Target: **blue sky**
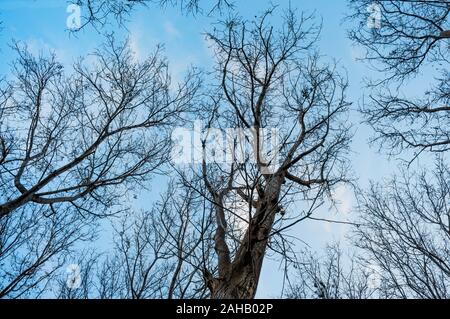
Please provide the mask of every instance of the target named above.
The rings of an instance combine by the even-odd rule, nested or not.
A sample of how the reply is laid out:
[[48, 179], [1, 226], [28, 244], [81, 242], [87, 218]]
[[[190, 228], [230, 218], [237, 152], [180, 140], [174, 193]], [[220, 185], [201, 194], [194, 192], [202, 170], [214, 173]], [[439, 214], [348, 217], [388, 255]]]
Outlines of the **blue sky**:
[[[66, 10], [69, 0], [0, 0], [0, 18], [3, 22], [3, 29], [0, 35], [0, 75], [8, 75], [9, 66], [14, 57], [9, 45], [14, 40], [25, 42], [33, 52], [53, 50], [61, 61], [68, 65], [77, 58], [93, 51], [102, 41], [102, 36], [89, 27], [75, 36], [70, 34], [66, 28], [66, 20], [69, 14]], [[208, 68], [214, 61], [203, 34], [209, 29], [213, 19], [199, 16], [184, 16], [176, 9], [161, 9], [153, 7], [140, 9], [133, 13], [126, 24], [127, 29], [119, 29], [109, 25], [108, 30], [115, 32], [118, 38], [129, 37], [133, 49], [140, 58], [153, 50], [156, 44], [160, 43], [164, 44], [174, 80], [181, 79], [187, 68], [192, 65]], [[319, 46], [321, 53], [331, 59], [335, 59], [347, 72], [350, 84], [347, 98], [354, 103], [353, 108], [357, 107], [366, 92], [363, 87], [363, 76], [376, 76], [365, 63], [355, 61], [355, 57], [359, 56], [361, 51], [352, 45], [347, 38], [346, 30], [351, 25], [341, 22], [347, 11], [346, 0], [291, 0], [291, 5], [301, 10], [315, 11], [318, 21], [323, 20], [323, 28]], [[355, 110], [351, 112], [350, 120], [355, 124], [355, 135], [352, 147], [352, 165], [361, 186], [366, 186], [369, 180], [380, 181], [391, 174], [396, 168], [397, 162], [387, 160], [386, 156], [377, 154], [375, 149], [368, 146], [367, 141], [371, 134], [370, 129], [363, 125], [358, 125], [361, 119]], [[335, 240], [343, 240], [348, 230], [347, 226], [311, 221], [307, 221], [291, 230], [314, 249], [319, 250], [328, 242]], [[282, 272], [277, 263], [267, 259], [264, 265], [258, 293], [259, 297], [277, 297], [281, 288]], [[337, 189], [335, 196], [341, 203], [338, 211], [324, 207], [317, 217], [321, 217], [342, 220], [352, 220], [351, 208], [353, 204], [351, 191], [345, 187]], [[245, 17], [251, 18], [270, 5], [271, 1], [259, 0], [238, 2], [236, 10]], [[141, 195], [139, 202], [143, 205], [154, 199], [161, 190], [158, 186], [164, 178], [155, 178], [150, 194]], [[418, 91], [423, 82], [418, 81], [411, 83], [407, 92]], [[285, 7], [289, 6], [289, 1], [279, 0], [273, 2]], [[305, 246], [299, 243], [299, 250]], [[431, 74], [424, 77], [431, 79]]]

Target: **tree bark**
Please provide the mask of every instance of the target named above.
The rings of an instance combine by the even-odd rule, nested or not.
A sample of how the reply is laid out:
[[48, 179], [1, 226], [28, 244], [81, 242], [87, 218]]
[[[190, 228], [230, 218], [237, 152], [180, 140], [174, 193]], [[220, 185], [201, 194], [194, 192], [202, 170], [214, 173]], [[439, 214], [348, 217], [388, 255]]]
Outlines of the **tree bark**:
[[255, 215], [252, 219], [240, 246], [237, 251], [227, 273], [223, 274], [221, 278], [215, 278], [211, 280], [209, 286], [212, 299], [253, 299], [256, 294], [257, 288], [270, 233], [275, 219], [276, 214], [279, 210], [278, 201], [283, 177], [277, 176], [269, 184], [265, 197], [259, 200]]

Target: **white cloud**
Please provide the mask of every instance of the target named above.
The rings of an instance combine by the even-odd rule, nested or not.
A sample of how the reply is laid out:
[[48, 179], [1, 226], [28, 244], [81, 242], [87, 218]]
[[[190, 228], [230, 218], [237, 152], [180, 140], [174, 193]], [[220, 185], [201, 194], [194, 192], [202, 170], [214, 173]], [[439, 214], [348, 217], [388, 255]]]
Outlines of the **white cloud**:
[[352, 46], [350, 50], [350, 54], [353, 61], [355, 61], [363, 59], [365, 56], [365, 51], [361, 48], [353, 46]]
[[181, 36], [181, 32], [169, 21], [166, 21], [163, 26], [165, 33], [171, 37], [176, 38], [180, 37]]
[[232, 212], [237, 215], [231, 217], [235, 222], [235, 226], [237, 227], [237, 231], [242, 232], [242, 236], [248, 227], [249, 221], [249, 207], [248, 203], [243, 200], [239, 195], [233, 193], [225, 204]]
[[25, 44], [30, 53], [36, 56], [40, 54], [46, 55], [51, 53], [55, 54], [57, 61], [63, 64], [67, 64], [71, 62], [72, 57], [63, 49], [54, 47], [41, 39], [32, 38], [25, 41]]
[[[352, 209], [354, 202], [354, 196], [352, 190], [344, 184], [340, 185], [333, 191], [332, 196], [336, 204], [337, 214], [335, 218], [337, 220], [345, 222], [351, 222], [351, 216]], [[333, 233], [338, 236], [342, 238], [347, 232], [349, 228], [347, 224], [338, 224], [324, 223], [325, 230], [329, 233]]]
[[142, 61], [144, 60], [153, 53], [158, 43], [160, 43], [159, 39], [148, 29], [141, 24], [140, 21], [137, 21], [131, 25], [129, 29], [128, 39], [131, 50], [134, 52], [136, 61]]
[[142, 52], [142, 50], [140, 44], [140, 36], [139, 32], [133, 31], [134, 32], [130, 32], [129, 39], [129, 45], [131, 50], [133, 51], [135, 59], [138, 61], [140, 61], [144, 58]]
[[332, 195], [334, 200], [336, 201], [336, 205], [339, 213], [343, 215], [343, 217], [348, 217], [352, 209], [353, 203], [354, 197], [353, 199], [353, 194], [349, 188], [345, 185], [339, 185], [334, 191]]
[[332, 225], [332, 224], [327, 222], [323, 222], [322, 225], [326, 233], [331, 234], [333, 232]]
[[210, 58], [214, 58], [216, 56], [215, 47], [215, 43], [210, 37], [206, 36], [204, 36], [203, 39], [204, 46], [206, 53]]

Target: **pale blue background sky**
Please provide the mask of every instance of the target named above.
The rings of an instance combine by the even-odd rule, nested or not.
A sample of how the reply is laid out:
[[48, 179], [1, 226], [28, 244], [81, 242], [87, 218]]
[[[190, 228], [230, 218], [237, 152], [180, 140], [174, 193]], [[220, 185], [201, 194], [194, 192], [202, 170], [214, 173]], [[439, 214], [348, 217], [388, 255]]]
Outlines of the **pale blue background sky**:
[[[9, 46], [13, 39], [25, 42], [33, 52], [54, 50], [61, 61], [68, 65], [78, 57], [93, 51], [102, 40], [102, 36], [95, 32], [92, 28], [88, 28], [74, 36], [66, 30], [67, 8], [68, 0], [0, 0], [0, 20], [3, 20], [3, 29], [0, 33], [0, 75], [7, 75], [9, 71], [9, 64], [14, 57]], [[203, 34], [214, 20], [206, 17], [183, 16], [177, 9], [170, 8], [163, 10], [156, 7], [141, 8], [132, 14], [126, 24], [128, 30], [118, 30], [111, 26], [106, 29], [117, 32], [118, 38], [129, 36], [133, 49], [139, 57], [143, 57], [159, 43], [164, 44], [174, 80], [180, 79], [187, 68], [192, 65], [208, 68], [214, 61]], [[348, 99], [354, 103], [353, 108], [357, 107], [365, 93], [362, 81], [364, 76], [374, 75], [365, 64], [355, 61], [361, 50], [353, 46], [346, 36], [346, 29], [352, 26], [341, 21], [348, 10], [346, 0], [291, 0], [291, 6], [311, 12], [315, 10], [318, 21], [323, 20], [323, 28], [319, 46], [322, 54], [337, 61], [347, 71], [350, 83]], [[352, 111], [350, 119], [355, 124], [355, 135], [352, 147], [352, 165], [361, 186], [366, 186], [370, 179], [380, 181], [396, 169], [397, 162], [387, 160], [386, 156], [377, 154], [375, 148], [369, 148], [367, 141], [371, 133], [367, 126], [359, 125], [360, 119], [356, 111]], [[347, 226], [311, 221], [307, 221], [292, 229], [292, 233], [301, 238], [315, 250], [319, 250], [328, 242], [335, 240], [343, 240], [348, 230]], [[278, 297], [280, 292], [282, 273], [277, 262], [266, 259], [258, 292], [258, 297]], [[355, 217], [351, 211], [353, 202], [350, 190], [344, 187], [338, 189], [335, 195], [341, 203], [338, 211], [324, 207], [316, 217], [330, 218], [346, 221]], [[242, 15], [250, 18], [269, 6], [271, 2], [265, 0], [239, 1], [235, 9]], [[147, 193], [141, 196], [138, 203], [149, 203], [160, 191], [161, 179], [156, 179], [153, 184], [151, 196]], [[419, 92], [423, 90], [424, 77], [410, 85], [408, 92]], [[290, 1], [274, 0], [281, 7], [287, 7]], [[106, 234], [103, 240], [106, 246], [111, 239]], [[299, 244], [299, 251], [305, 244]], [[424, 78], [431, 79], [431, 74]]]

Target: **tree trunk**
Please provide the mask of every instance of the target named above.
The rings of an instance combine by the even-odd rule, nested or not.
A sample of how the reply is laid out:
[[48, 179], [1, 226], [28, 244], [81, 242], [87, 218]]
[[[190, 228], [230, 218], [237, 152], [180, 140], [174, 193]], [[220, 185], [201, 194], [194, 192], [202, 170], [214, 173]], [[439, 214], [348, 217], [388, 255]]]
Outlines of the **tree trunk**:
[[234, 264], [233, 262], [231, 273], [225, 278], [216, 279], [215, 283], [211, 288], [211, 299], [253, 299], [256, 293], [265, 253], [267, 241], [257, 243], [257, 247], [253, 247], [253, 251], [248, 251], [236, 258]]
[[[216, 278], [211, 288], [211, 298], [216, 299], [253, 299], [256, 293], [263, 262], [268, 241], [266, 238], [270, 229], [264, 230], [260, 229], [256, 232], [261, 236], [255, 236], [251, 234], [240, 247], [231, 266], [230, 273], [224, 278]], [[264, 223], [272, 225], [274, 218], [272, 217]]]
[[256, 274], [252, 271], [251, 267], [248, 266], [241, 270], [243, 271], [237, 275], [239, 276], [232, 276], [227, 279], [229, 280], [218, 279], [215, 286], [211, 291], [211, 299], [252, 299], [255, 297], [258, 281]]
[[254, 217], [253, 217], [240, 246], [236, 253], [235, 257], [229, 268], [227, 274], [221, 278], [216, 278], [212, 279], [209, 285], [212, 299], [254, 299], [256, 292], [268, 242], [268, 238], [274, 222], [276, 214], [279, 211], [278, 200], [281, 183], [278, 178], [266, 194], [268, 195], [265, 199], [260, 201]]

